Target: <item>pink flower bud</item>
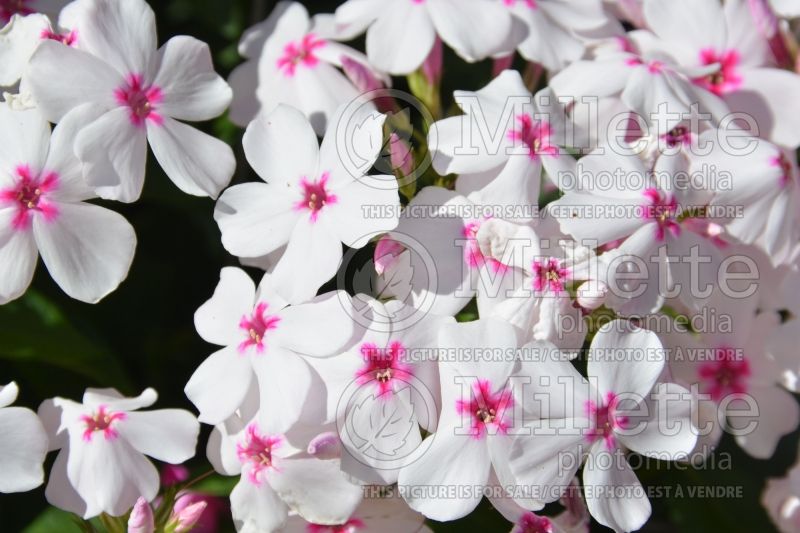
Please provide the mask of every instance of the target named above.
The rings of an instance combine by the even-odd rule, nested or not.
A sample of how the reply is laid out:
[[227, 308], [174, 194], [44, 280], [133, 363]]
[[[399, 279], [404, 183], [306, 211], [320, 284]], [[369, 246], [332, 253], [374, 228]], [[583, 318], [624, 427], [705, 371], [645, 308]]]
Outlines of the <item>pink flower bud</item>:
[[307, 451], [310, 455], [314, 456], [320, 459], [330, 459], [339, 458], [341, 455], [341, 442], [337, 434], [333, 432], [327, 432], [318, 435], [312, 439], [308, 446]]
[[749, 5], [752, 18], [761, 35], [766, 38], [776, 60], [783, 67], [789, 68], [793, 65], [792, 55], [788, 48], [783, 35], [780, 30], [780, 23], [778, 18], [767, 0], [748, 0]]
[[389, 140], [390, 158], [392, 168], [401, 172], [402, 176], [408, 176], [413, 172], [414, 166], [414, 160], [409, 145], [395, 133], [391, 133]]
[[584, 283], [577, 289], [577, 301], [580, 306], [586, 309], [593, 310], [598, 308], [603, 305], [606, 299], [608, 291], [608, 287], [604, 282], [592, 280]]
[[513, 61], [514, 57], [513, 53], [509, 55], [500, 57], [494, 60], [493, 65], [492, 76], [496, 77], [503, 71], [511, 68]]
[[345, 74], [358, 90], [364, 93], [384, 88], [384, 84], [367, 66], [347, 56], [342, 55], [341, 58], [342, 68]]
[[389, 235], [384, 235], [377, 243], [374, 254], [374, 263], [377, 274], [381, 275], [397, 261], [398, 257], [405, 249], [403, 245], [394, 240]]
[[422, 71], [429, 85], [438, 85], [441, 79], [443, 64], [443, 45], [441, 39], [437, 37], [429, 54], [422, 66]]
[[174, 465], [166, 464], [161, 469], [161, 482], [163, 486], [168, 487], [187, 481], [190, 475], [189, 469], [182, 465]]
[[148, 502], [141, 496], [137, 501], [132, 510], [128, 522], [127, 533], [153, 533], [155, 529], [154, 522], [154, 517], [152, 509]]
[[179, 507], [180, 499], [173, 509], [173, 514], [169, 522], [175, 525], [174, 533], [181, 533], [190, 531], [198, 521], [209, 503], [204, 500], [196, 501], [185, 506]]

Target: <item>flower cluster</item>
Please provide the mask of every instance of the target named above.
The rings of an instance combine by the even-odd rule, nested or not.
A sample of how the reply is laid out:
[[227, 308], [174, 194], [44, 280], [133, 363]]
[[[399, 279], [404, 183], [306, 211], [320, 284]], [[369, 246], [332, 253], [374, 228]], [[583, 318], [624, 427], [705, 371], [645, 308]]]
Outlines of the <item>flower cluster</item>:
[[[332, 13], [311, 16], [301, 3], [280, 1], [268, 17], [244, 32], [237, 50], [244, 60], [225, 80], [215, 72], [209, 47], [192, 37], [176, 36], [159, 47], [154, 12], [144, 0], [0, 1], [0, 85], [8, 89], [0, 106], [0, 304], [21, 297], [31, 282], [39, 256], [67, 296], [95, 304], [123, 283], [134, 260], [136, 233], [129, 222], [97, 200], [133, 203], [142, 195], [149, 146], [165, 175], [185, 194], [211, 198], [222, 245], [241, 265], [222, 267], [218, 284], [194, 315], [195, 332], [216, 350], [198, 364], [183, 390], [200, 415], [177, 409], [139, 412], [157, 400], [152, 388], [131, 399], [112, 389], [87, 389], [81, 403], [54, 397], [34, 412], [8, 406], [18, 394], [15, 383], [0, 390], [0, 491], [27, 491], [42, 483], [46, 451], [59, 449], [44, 493], [51, 504], [87, 519], [96, 517], [141, 533], [189, 531], [209, 505], [186, 492], [160, 491], [158, 470], [145, 456], [177, 466], [194, 456], [201, 422], [213, 426], [205, 450], [216, 474], [236, 477], [229, 508], [237, 531], [426, 531], [425, 521], [461, 520], [486, 499], [515, 532], [587, 532], [592, 520], [616, 531], [640, 530], [652, 515], [651, 501], [631, 462], [635, 456], [695, 465], [711, 459], [720, 440], [728, 437], [753, 458], [766, 460], [798, 425], [800, 290], [800, 63], [792, 0], [347, 0]], [[766, 490], [763, 503], [779, 528], [792, 532], [799, 526], [800, 484], [796, 467]], [[463, 63], [491, 62], [493, 75], [478, 89], [442, 94], [446, 47]], [[228, 119], [243, 128], [241, 169], [254, 177], [230, 185], [237, 164], [232, 146], [186, 123], [218, 118], [229, 109]], [[345, 43], [366, 35], [364, 54]], [[391, 87], [403, 75], [411, 94]]]

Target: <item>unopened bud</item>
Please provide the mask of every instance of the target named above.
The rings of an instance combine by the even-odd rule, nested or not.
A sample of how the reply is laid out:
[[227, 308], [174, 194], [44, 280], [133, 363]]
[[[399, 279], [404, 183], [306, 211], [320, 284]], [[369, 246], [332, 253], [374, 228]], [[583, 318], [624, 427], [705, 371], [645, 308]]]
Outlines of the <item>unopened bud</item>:
[[153, 533], [155, 529], [153, 511], [146, 499], [140, 497], [134, 506], [129, 517], [127, 528], [128, 533]]
[[342, 55], [341, 58], [342, 68], [345, 74], [358, 90], [364, 93], [383, 88], [385, 87], [384, 83], [365, 65], [347, 56]]
[[176, 533], [181, 533], [189, 531], [195, 526], [209, 503], [204, 500], [195, 501], [184, 506], [181, 503], [182, 497], [175, 504], [167, 529]]
[[327, 432], [319, 435], [312, 439], [308, 446], [307, 451], [310, 455], [320, 459], [333, 459], [341, 457], [341, 442], [337, 434], [333, 432]]
[[429, 54], [422, 66], [422, 71], [429, 85], [438, 85], [441, 79], [443, 64], [443, 45], [441, 39], [437, 37]]
[[608, 293], [608, 287], [604, 282], [598, 281], [587, 281], [580, 286], [577, 290], [577, 303], [582, 307], [586, 309], [593, 310], [598, 308], [604, 304]]
[[408, 144], [395, 133], [391, 133], [389, 140], [390, 159], [392, 167], [395, 171], [399, 171], [402, 177], [408, 176], [413, 172], [414, 162], [413, 155]]
[[374, 262], [375, 270], [378, 275], [382, 275], [387, 270], [398, 261], [398, 257], [405, 249], [402, 244], [394, 240], [389, 235], [385, 235], [377, 242], [374, 254]]

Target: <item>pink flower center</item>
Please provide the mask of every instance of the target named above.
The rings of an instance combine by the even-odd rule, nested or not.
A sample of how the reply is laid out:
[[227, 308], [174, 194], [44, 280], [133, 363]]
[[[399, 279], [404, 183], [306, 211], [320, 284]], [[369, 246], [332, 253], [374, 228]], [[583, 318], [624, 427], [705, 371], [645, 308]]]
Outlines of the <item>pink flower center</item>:
[[531, 9], [535, 9], [538, 7], [536, 1], [537, 0], [503, 0], [505, 5], [509, 7], [513, 7], [516, 3], [520, 1], [524, 3], [527, 7]]
[[685, 126], [677, 126], [662, 136], [668, 148], [672, 148], [686, 144], [691, 144], [692, 134]]
[[548, 289], [553, 292], [558, 293], [562, 292], [565, 288], [567, 282], [570, 278], [571, 274], [569, 269], [563, 266], [562, 261], [555, 258], [550, 258], [544, 261], [534, 260], [532, 265], [533, 275], [533, 289], [537, 292], [541, 292]]
[[35, 176], [28, 165], [18, 165], [15, 170], [15, 183], [12, 187], [0, 190], [0, 204], [13, 204], [16, 208], [16, 212], [12, 220], [12, 228], [19, 230], [29, 229], [31, 225], [31, 216], [35, 213], [41, 213], [47, 221], [52, 221], [58, 216], [58, 208], [47, 199], [48, 194], [57, 189], [59, 178], [55, 172], [44, 172]]
[[693, 80], [696, 84], [710, 91], [719, 96], [738, 90], [743, 83], [743, 79], [738, 70], [740, 59], [740, 54], [734, 49], [728, 50], [720, 54], [714, 50], [709, 48], [701, 50], [700, 55], [700, 61], [702, 65], [710, 65], [718, 63], [720, 67], [719, 71], [704, 77]]
[[747, 381], [751, 374], [748, 358], [742, 357], [734, 348], [722, 347], [715, 351], [716, 360], [703, 363], [698, 369], [698, 375], [704, 386], [705, 392], [711, 395], [713, 401], [719, 401], [726, 396], [732, 394], [742, 394], [747, 392]]
[[519, 519], [518, 526], [519, 533], [553, 533], [553, 527], [552, 523], [547, 517], [539, 516], [531, 512], [527, 512]]
[[318, 64], [319, 60], [314, 51], [326, 45], [326, 41], [317, 37], [312, 32], [304, 36], [300, 41], [292, 42], [285, 45], [282, 56], [277, 61], [277, 67], [285, 76], [290, 77], [295, 75], [297, 67], [300, 65], [310, 68], [314, 67]]
[[310, 181], [305, 177], [301, 179], [302, 199], [295, 204], [295, 209], [301, 211], [310, 211], [310, 220], [315, 223], [318, 218], [320, 211], [327, 205], [333, 204], [337, 202], [337, 196], [329, 192], [326, 185], [329, 178], [329, 172], [324, 172], [320, 177], [318, 181]]
[[456, 409], [459, 414], [470, 416], [470, 434], [475, 438], [483, 438], [488, 432], [487, 428], [492, 427], [500, 434], [505, 435], [510, 425], [506, 415], [509, 408], [513, 407], [514, 403], [513, 396], [509, 389], [505, 388], [493, 393], [489, 380], [478, 380], [473, 387], [473, 393], [470, 400], [459, 399], [456, 403]]
[[663, 192], [653, 188], [649, 188], [643, 192], [649, 203], [644, 206], [644, 218], [655, 221], [657, 225], [656, 237], [659, 241], [663, 241], [668, 230], [674, 236], [680, 235], [681, 227], [677, 220], [678, 212], [678, 204], [676, 198], [670, 193]]
[[277, 316], [267, 314], [268, 304], [265, 302], [259, 302], [250, 316], [245, 315], [241, 319], [238, 327], [245, 332], [246, 338], [239, 344], [238, 349], [240, 353], [244, 353], [249, 347], [255, 347], [257, 353], [262, 354], [265, 350], [265, 336], [266, 332], [277, 328], [280, 318]]
[[777, 166], [780, 167], [782, 173], [780, 181], [780, 186], [785, 187], [793, 181], [794, 171], [791, 163], [784, 153], [780, 153], [778, 156], [774, 157], [771, 162], [773, 166]]
[[391, 341], [386, 349], [382, 349], [373, 343], [367, 342], [362, 344], [360, 349], [364, 364], [356, 373], [356, 377], [359, 384], [365, 384], [375, 380], [382, 396], [391, 391], [396, 379], [407, 380], [413, 373], [411, 366], [403, 362], [407, 351], [400, 341]]
[[108, 410], [107, 406], [101, 405], [91, 416], [87, 415], [83, 415], [79, 418], [85, 425], [83, 436], [84, 441], [90, 442], [95, 432], [102, 431], [106, 440], [113, 440], [119, 435], [114, 426], [118, 421], [126, 420], [126, 414], [121, 412], [112, 412]]
[[0, 21], [4, 24], [10, 21], [11, 17], [16, 14], [25, 15], [34, 13], [34, 10], [27, 6], [31, 0], [0, 0]]
[[626, 428], [629, 422], [628, 417], [617, 413], [617, 409], [618, 397], [612, 392], [607, 392], [604, 403], [597, 405], [594, 401], [590, 400], [586, 402], [585, 411], [592, 425], [586, 436], [587, 439], [591, 444], [602, 438], [610, 450], [615, 444], [614, 430]]
[[280, 447], [283, 439], [281, 436], [273, 436], [260, 434], [256, 423], [252, 423], [247, 428], [245, 434], [244, 442], [237, 443], [237, 455], [241, 464], [247, 468], [247, 474], [249, 481], [255, 485], [259, 485], [262, 481], [261, 474], [271, 468], [275, 468], [274, 463], [274, 453], [276, 449]]
[[40, 38], [44, 40], [51, 40], [56, 41], [68, 46], [73, 46], [77, 40], [77, 31], [73, 30], [62, 34], [63, 33], [54, 32], [49, 29], [44, 29], [41, 33]]
[[528, 149], [528, 154], [531, 160], [537, 160], [540, 155], [544, 154], [558, 156], [558, 148], [552, 145], [550, 139], [552, 132], [552, 128], [548, 122], [534, 119], [529, 115], [525, 114], [521, 114], [516, 116], [517, 129], [513, 129], [508, 132], [508, 137], [511, 142], [524, 144]]
[[508, 267], [498, 260], [492, 257], [486, 258], [480, 249], [477, 237], [481, 224], [488, 218], [481, 221], [475, 220], [466, 222], [462, 232], [463, 237], [467, 239], [464, 250], [464, 261], [471, 269], [476, 269], [486, 265], [496, 273], [502, 273], [506, 271]]
[[117, 103], [121, 106], [129, 108], [129, 115], [131, 123], [137, 126], [143, 126], [146, 120], [150, 120], [153, 124], [158, 125], [163, 124], [163, 117], [157, 111], [157, 105], [163, 101], [163, 95], [161, 89], [154, 85], [146, 86], [142, 76], [138, 74], [129, 75], [125, 84], [121, 87], [117, 88], [114, 92]]
[[343, 524], [337, 525], [324, 525], [309, 523], [306, 530], [310, 533], [354, 533], [365, 528], [365, 524], [360, 520], [356, 518], [352, 518]]

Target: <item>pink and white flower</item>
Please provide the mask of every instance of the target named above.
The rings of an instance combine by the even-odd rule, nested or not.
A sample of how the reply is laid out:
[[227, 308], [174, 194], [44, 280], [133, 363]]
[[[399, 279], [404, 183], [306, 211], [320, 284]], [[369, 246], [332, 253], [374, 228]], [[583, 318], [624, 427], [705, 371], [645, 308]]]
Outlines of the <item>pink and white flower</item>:
[[48, 437], [36, 414], [29, 409], [10, 406], [17, 399], [18, 389], [16, 383], [12, 382], [0, 388], [0, 493], [11, 493], [28, 491], [42, 484], [44, 477], [42, 466], [48, 449]]
[[781, 386], [781, 368], [766, 351], [766, 346], [780, 320], [777, 314], [769, 312], [757, 313], [755, 298], [733, 299], [716, 292], [709, 305], [726, 313], [731, 319], [730, 332], [706, 331], [697, 338], [688, 335], [674, 336], [669, 339], [674, 354], [699, 353], [705, 357], [675, 357], [668, 363], [673, 379], [687, 386], [696, 386], [700, 395], [696, 407], [700, 428], [704, 430], [702, 443], [715, 446], [724, 429], [733, 433], [737, 443], [751, 456], [764, 459], [772, 456], [780, 439], [797, 428], [800, 421], [800, 408], [792, 395]]
[[0, 103], [0, 303], [5, 303], [22, 295], [30, 284], [40, 254], [54, 281], [71, 297], [89, 303], [95, 303], [114, 290], [126, 277], [134, 256], [136, 238], [133, 228], [122, 216], [112, 211], [86, 202], [96, 196], [82, 181], [81, 169], [72, 149], [72, 142], [80, 126], [73, 120], [64, 121], [51, 133], [49, 125], [37, 109], [13, 111], [4, 103]]
[[89, 519], [102, 513], [120, 517], [133, 507], [140, 496], [149, 502], [154, 499], [159, 489], [159, 477], [157, 469], [145, 456], [173, 464], [179, 464], [194, 456], [200, 424], [190, 412], [179, 409], [167, 409], [139, 412], [141, 408], [151, 406], [158, 397], [154, 389], [146, 389], [136, 398], [126, 398], [113, 389], [90, 389], [86, 390], [82, 403], [58, 397], [41, 403], [38, 413], [48, 433], [51, 450], [60, 450], [52, 469], [45, 494], [50, 504]]
[[787, 148], [797, 148], [800, 143], [800, 104], [790, 96], [800, 90], [800, 75], [774, 67], [775, 59], [766, 39], [755, 26], [748, 0], [726, 0], [723, 4], [714, 0], [661, 2], [657, 0], [645, 0], [644, 13], [649, 27], [658, 38], [647, 43], [654, 53], [667, 53], [685, 68], [694, 69], [709, 65], [719, 65], [719, 70], [694, 78], [694, 83], [725, 102], [732, 112], [747, 113], [758, 127], [753, 133]]
[[[693, 66], [680, 65], [668, 54], [648, 48], [653, 40], [652, 35], [644, 31], [634, 31], [623, 37], [615, 39], [596, 49], [593, 58], [575, 61], [552, 78], [549, 85], [565, 105], [571, 99], [577, 106], [586, 102], [586, 98], [621, 100], [625, 109], [635, 112], [645, 125], [658, 128], [653, 131], [656, 135], [664, 135], [678, 125], [682, 119], [699, 114], [710, 114], [714, 124], [729, 113], [727, 105], [704, 90], [693, 84], [692, 80], [712, 75], [719, 70], [716, 64]], [[604, 141], [619, 143], [612, 136], [620, 134], [618, 123], [614, 129], [600, 135]], [[622, 116], [616, 105], [612, 105], [612, 112]]]
[[231, 509], [236, 529], [241, 533], [273, 532], [282, 530], [291, 511], [310, 523], [328, 526], [345, 524], [361, 501], [362, 488], [348, 481], [341, 471], [338, 459], [321, 459], [313, 457], [292, 445], [280, 428], [257, 414], [249, 421], [236, 416], [213, 431], [208, 443], [208, 457], [217, 472], [229, 476], [240, 475], [241, 479], [231, 493]]
[[[719, 133], [710, 131], [701, 136], [701, 143], [711, 143], [712, 150], [705, 156], [691, 155], [693, 172], [703, 173], [707, 181], [706, 189], [712, 196], [708, 204], [712, 206], [736, 206], [741, 208], [741, 216], [718, 220], [729, 235], [744, 243], [754, 244], [764, 250], [775, 265], [792, 263], [798, 257], [798, 242], [800, 238], [800, 175], [795, 154], [791, 151], [774, 145], [764, 140], [737, 134], [735, 143], [749, 147], [745, 153], [735, 153], [720, 137]], [[730, 176], [730, 183], [714, 183], [725, 176]]]
[[303, 112], [318, 135], [323, 135], [329, 121], [341, 105], [353, 101], [362, 91], [339, 70], [352, 62], [386, 85], [390, 80], [371, 67], [366, 57], [352, 48], [334, 41], [336, 34], [329, 21], [320, 16], [310, 18], [305, 7], [301, 3], [281, 1], [266, 20], [246, 30], [239, 44], [239, 52], [246, 60], [233, 71], [229, 79], [234, 95], [229, 116], [234, 123], [245, 128], [259, 112], [270, 113], [280, 104], [289, 105]]
[[[330, 123], [321, 147], [309, 122], [301, 112], [288, 106], [280, 105], [268, 115], [261, 115], [247, 127], [243, 140], [246, 157], [264, 183], [248, 183], [232, 187], [224, 192], [217, 203], [214, 216], [222, 232], [222, 243], [229, 252], [242, 258], [259, 258], [286, 246], [272, 273], [275, 287], [288, 302], [297, 303], [312, 298], [321, 285], [333, 277], [342, 259], [342, 244], [359, 249], [378, 234], [395, 228], [399, 215], [399, 198], [395, 176], [366, 174], [377, 158], [382, 147], [384, 115], [373, 112], [362, 117], [341, 112]], [[357, 124], [353, 136], [347, 136], [348, 124]]]
[[[600, 246], [620, 239], [619, 249], [612, 252], [622, 254], [632, 261], [639, 262], [648, 276], [650, 291], [642, 291], [637, 298], [643, 301], [644, 313], [655, 312], [661, 307], [665, 295], [679, 289], [677, 296], [689, 306], [707, 296], [717, 281], [718, 267], [723, 258], [717, 243], [705, 230], [708, 222], [699, 210], [706, 202], [698, 203], [692, 188], [676, 183], [675, 177], [688, 172], [688, 162], [681, 154], [661, 155], [652, 170], [636, 155], [623, 155], [611, 150], [597, 150], [579, 160], [577, 178], [561, 199], [550, 204], [549, 209], [559, 221], [562, 230], [584, 244], [594, 242]], [[621, 286], [612, 278], [623, 270], [614, 268], [606, 282], [613, 287]], [[656, 275], [668, 272], [668, 277]]]
[[481, 316], [492, 316], [508, 322], [517, 328], [523, 342], [537, 340], [550, 342], [564, 350], [577, 350], [582, 346], [586, 332], [583, 323], [583, 312], [568, 291], [579, 282], [598, 277], [598, 264], [592, 250], [575, 242], [556, 236], [541, 238], [529, 227], [512, 225], [496, 218], [483, 223], [477, 235], [477, 242], [482, 254], [487, 257], [499, 257], [507, 269], [503, 284], [494, 288], [494, 293], [479, 292], [478, 307]]
[[25, 74], [25, 83], [49, 121], [57, 123], [71, 113], [81, 127], [74, 140], [74, 148], [87, 183], [103, 198], [132, 202], [138, 199], [143, 188], [148, 141], [163, 171], [183, 191], [191, 195], [216, 197], [233, 175], [235, 160], [231, 148], [223, 142], [183, 123], [179, 120], [204, 121], [221, 115], [231, 102], [231, 88], [214, 72], [208, 45], [190, 37], [176, 36], [158, 50], [154, 13], [145, 0], [77, 0], [81, 3], [71, 27], [79, 34], [80, 50], [52, 41], [40, 43]]
[[532, 96], [525, 86], [519, 72], [507, 69], [479, 91], [456, 91], [453, 98], [465, 114], [440, 120], [432, 125], [428, 137], [428, 143], [433, 153], [433, 167], [441, 175], [456, 174], [472, 174], [514, 172], [520, 174], [519, 187], [538, 204], [542, 168], [546, 171], [552, 181], [556, 182], [562, 172], [574, 168], [574, 159], [560, 147], [566, 143], [565, 114], [552, 91], [546, 89]]
[[[514, 481], [508, 466], [508, 455], [514, 429], [521, 426], [520, 413], [521, 392], [513, 378], [527, 375], [516, 358], [517, 338], [513, 326], [493, 319], [482, 319], [477, 321], [443, 326], [440, 336], [440, 346], [449, 356], [439, 364], [442, 406], [439, 424], [435, 433], [427, 437], [400, 471], [398, 484], [409, 505], [429, 518], [442, 521], [460, 518], [472, 512], [480, 501], [486, 486], [510, 486]], [[526, 500], [526, 507], [540, 509], [544, 505], [538, 501]], [[423, 487], [436, 486], [442, 492], [430, 494]], [[446, 497], [448, 491], [458, 491], [458, 498]], [[481, 357], [490, 352], [500, 357]], [[501, 500], [512, 498], [504, 494]]]
[[201, 337], [208, 342], [225, 347], [210, 356], [199, 366], [186, 385], [185, 392], [200, 412], [199, 420], [216, 425], [234, 414], [242, 405], [249, 391], [256, 388], [262, 411], [269, 414], [275, 426], [286, 432], [303, 414], [324, 401], [324, 388], [320, 389], [319, 379], [306, 361], [306, 357], [327, 357], [339, 353], [354, 336], [354, 326], [348, 310], [351, 301], [345, 293], [329, 293], [304, 304], [290, 306], [277, 292], [274, 278], [267, 273], [258, 288], [243, 270], [233, 267], [222, 268], [219, 282], [212, 297], [198, 309], [195, 315], [195, 326]]
[[[455, 322], [453, 318], [423, 313], [396, 300], [383, 303], [359, 294], [356, 298], [358, 305], [369, 307], [361, 315], [373, 318], [359, 342], [343, 354], [314, 364], [328, 388], [328, 411], [336, 413], [340, 439], [343, 445], [342, 467], [345, 472], [367, 483], [390, 484], [397, 481], [399, 466], [395, 459], [411, 453], [422, 441], [418, 425], [428, 431], [435, 431], [438, 416], [439, 380], [435, 353], [439, 331], [443, 325]], [[372, 446], [364, 446], [364, 442], [373, 442]]]
[[[589, 347], [588, 382], [572, 367], [564, 364], [557, 373], [561, 379], [542, 381], [550, 390], [546, 407], [540, 413], [541, 419], [530, 424], [532, 435], [517, 436], [510, 447], [509, 466], [518, 484], [554, 487], [553, 496], [557, 498], [560, 490], [566, 491], [577, 470], [586, 458], [583, 476], [587, 505], [590, 513], [598, 522], [617, 531], [632, 531], [640, 528], [649, 517], [652, 506], [624, 455], [626, 449], [642, 454], [669, 460], [683, 460], [691, 453], [697, 439], [696, 428], [692, 426], [690, 392], [672, 383], [657, 383], [665, 367], [666, 353], [655, 333], [631, 326], [628, 322], [619, 320], [606, 324], [596, 335]], [[624, 490], [625, 496], [617, 497], [615, 491]]]
[[466, 61], [474, 62], [493, 55], [512, 52], [518, 42], [507, 43], [512, 29], [512, 16], [505, 7], [491, 0], [353, 0], [349, 0], [336, 9], [336, 19], [343, 36], [355, 36], [366, 31], [366, 48], [370, 63], [382, 71], [395, 75], [409, 74], [419, 68], [434, 48], [437, 36]]

